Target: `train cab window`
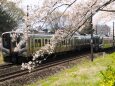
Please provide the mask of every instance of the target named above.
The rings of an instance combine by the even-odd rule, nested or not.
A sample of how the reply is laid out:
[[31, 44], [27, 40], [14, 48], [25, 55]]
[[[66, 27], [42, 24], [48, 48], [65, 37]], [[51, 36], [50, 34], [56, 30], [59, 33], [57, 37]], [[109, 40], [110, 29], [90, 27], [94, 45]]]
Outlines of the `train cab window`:
[[8, 32], [7, 34], [3, 34], [2, 37], [3, 47], [9, 49], [10, 49], [11, 45], [10, 47], [11, 41], [10, 34]]

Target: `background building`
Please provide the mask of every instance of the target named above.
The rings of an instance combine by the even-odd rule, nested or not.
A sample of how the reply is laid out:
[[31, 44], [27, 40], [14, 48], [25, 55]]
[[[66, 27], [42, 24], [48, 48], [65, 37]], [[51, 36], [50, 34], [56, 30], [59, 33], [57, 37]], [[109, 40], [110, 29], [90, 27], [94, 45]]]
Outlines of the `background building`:
[[97, 34], [109, 36], [113, 34], [111, 34], [112, 32], [111, 33], [112, 30], [109, 26], [105, 25], [98, 25], [100, 24], [96, 25], [95, 30], [96, 35]]

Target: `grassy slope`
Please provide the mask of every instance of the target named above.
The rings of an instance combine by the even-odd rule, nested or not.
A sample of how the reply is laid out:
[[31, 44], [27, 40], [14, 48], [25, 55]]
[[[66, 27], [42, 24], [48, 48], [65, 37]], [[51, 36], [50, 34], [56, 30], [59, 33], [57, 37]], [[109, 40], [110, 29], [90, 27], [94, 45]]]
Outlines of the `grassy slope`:
[[99, 86], [100, 84], [99, 85], [102, 75], [100, 73], [101, 70], [105, 70], [107, 67], [107, 65], [115, 66], [115, 53], [109, 55], [107, 55], [104, 57], [97, 58], [93, 61], [95, 62], [88, 61], [90, 60], [82, 59], [82, 62], [79, 64], [70, 69], [67, 69], [63, 71], [62, 72], [49, 77], [43, 80], [41, 80], [37, 82], [30, 85], [28, 86]]
[[0, 64], [4, 63], [3, 60], [2, 53], [0, 51]]

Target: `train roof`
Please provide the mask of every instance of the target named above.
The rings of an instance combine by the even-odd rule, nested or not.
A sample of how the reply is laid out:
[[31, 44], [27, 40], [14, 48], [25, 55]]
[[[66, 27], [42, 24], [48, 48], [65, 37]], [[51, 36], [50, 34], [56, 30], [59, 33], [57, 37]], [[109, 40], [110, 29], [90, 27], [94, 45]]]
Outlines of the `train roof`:
[[47, 37], [45, 36], [50, 37], [54, 35], [55, 34], [28, 34], [29, 36], [34, 37], [39, 37], [37, 36], [42, 37]]
[[[20, 33], [22, 32], [11, 31], [6, 32], [2, 33], [2, 35], [8, 33]], [[22, 34], [23, 34], [24, 33], [22, 33]]]
[[[33, 37], [39, 37], [37, 36], [42, 37], [51, 37], [55, 34], [47, 33], [40, 33], [36, 34], [28, 34], [28, 36]], [[90, 38], [92, 36], [89, 34], [83, 35], [79, 35], [76, 34], [72, 36], [75, 37], [79, 39], [86, 38]], [[16, 33], [20, 33], [24, 34], [22, 32], [12, 31], [8, 31], [10, 32], [5, 32], [1, 35], [8, 33], [14, 33], [12, 32]], [[101, 37], [98, 35], [94, 35], [94, 37]]]

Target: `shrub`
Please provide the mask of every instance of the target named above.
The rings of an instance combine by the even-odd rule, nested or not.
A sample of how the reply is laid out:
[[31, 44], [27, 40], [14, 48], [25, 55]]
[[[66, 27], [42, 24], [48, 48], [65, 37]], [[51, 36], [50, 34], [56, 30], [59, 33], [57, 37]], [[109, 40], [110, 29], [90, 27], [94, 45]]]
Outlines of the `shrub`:
[[102, 71], [100, 72], [102, 76], [102, 79], [100, 83], [102, 83], [99, 85], [104, 86], [115, 86], [115, 69], [113, 68], [109, 65], [108, 65], [106, 70], [104, 71]]

